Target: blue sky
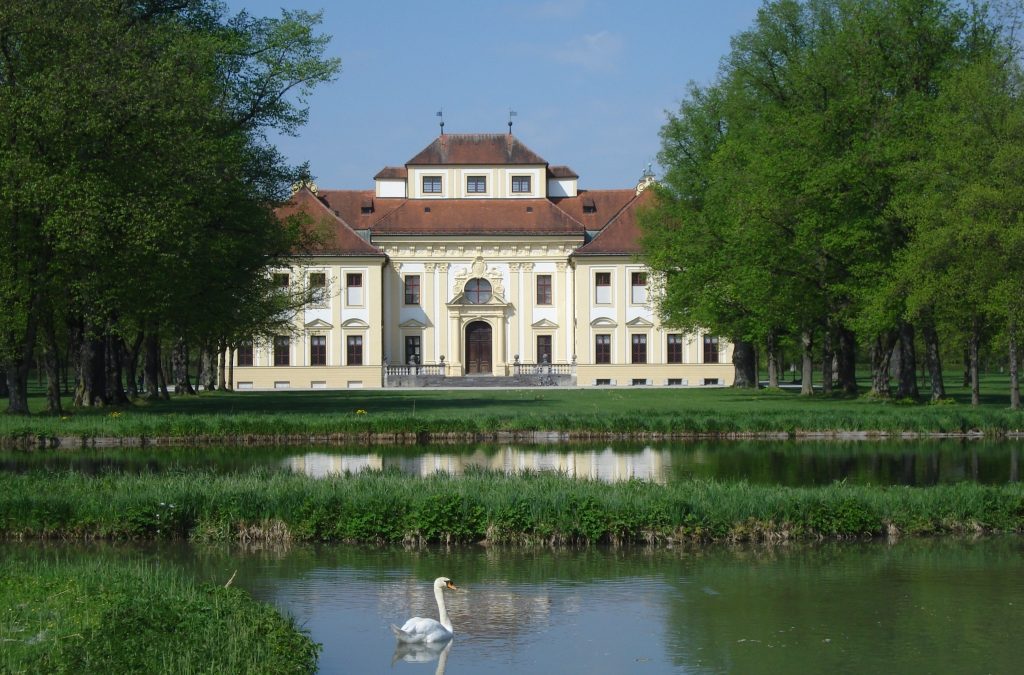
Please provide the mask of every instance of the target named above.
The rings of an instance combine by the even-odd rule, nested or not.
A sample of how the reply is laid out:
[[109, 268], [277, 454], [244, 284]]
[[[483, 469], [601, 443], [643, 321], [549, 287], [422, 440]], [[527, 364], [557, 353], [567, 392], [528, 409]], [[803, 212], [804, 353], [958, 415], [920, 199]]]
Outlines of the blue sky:
[[323, 10], [322, 32], [333, 36], [328, 53], [342, 59], [342, 72], [334, 83], [321, 86], [309, 99], [309, 124], [296, 136], [273, 139], [292, 163], [308, 161], [320, 187], [335, 189], [372, 188], [374, 174], [385, 165], [402, 165], [439, 135], [437, 111], [443, 107], [446, 133], [506, 132], [509, 108], [517, 111], [512, 133], [551, 164], [569, 164], [580, 176], [580, 188], [632, 188], [649, 162], [655, 162], [667, 110], [676, 110], [690, 80], [705, 84], [715, 79], [720, 59], [728, 52], [730, 37], [752, 25], [761, 0], [653, 0], [631, 3], [597, 0], [527, 0], [509, 2], [457, 0], [326, 2], [322, 0], [227, 0], [229, 9], [262, 16], [278, 16], [281, 8]]

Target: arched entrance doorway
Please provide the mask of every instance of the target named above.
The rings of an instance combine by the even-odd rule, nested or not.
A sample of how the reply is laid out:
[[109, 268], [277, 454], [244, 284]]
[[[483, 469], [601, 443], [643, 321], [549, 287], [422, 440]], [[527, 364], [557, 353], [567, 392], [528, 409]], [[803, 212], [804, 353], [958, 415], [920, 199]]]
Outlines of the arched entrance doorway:
[[492, 330], [490, 325], [483, 321], [475, 321], [468, 324], [465, 331], [465, 354], [466, 374], [492, 374]]

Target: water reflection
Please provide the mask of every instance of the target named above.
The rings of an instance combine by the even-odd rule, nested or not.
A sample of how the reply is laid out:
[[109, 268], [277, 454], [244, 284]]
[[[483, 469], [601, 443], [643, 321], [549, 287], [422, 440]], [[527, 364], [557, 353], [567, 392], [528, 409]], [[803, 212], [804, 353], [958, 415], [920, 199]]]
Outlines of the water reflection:
[[438, 661], [434, 675], [444, 675], [447, 665], [448, 656], [454, 642], [448, 641], [441, 643], [422, 643], [414, 644], [398, 642], [391, 661], [392, 666], [399, 661], [410, 663], [425, 663]]
[[[464, 673], [730, 673], [915, 672], [944, 673], [1019, 672], [1019, 609], [1024, 603], [1024, 537], [995, 537], [979, 539], [922, 539], [891, 544], [873, 542], [767, 547], [720, 547], [661, 550], [642, 549], [520, 550], [487, 548], [415, 549], [333, 546], [247, 551], [228, 546], [202, 547], [176, 544], [70, 547], [59, 543], [0, 544], [0, 557], [46, 556], [64, 560], [74, 555], [131, 557], [183, 567], [200, 580], [220, 584], [237, 568], [236, 585], [292, 614], [324, 648], [319, 664], [323, 673], [441, 672]], [[465, 590], [450, 596], [455, 640], [435, 648], [397, 645], [386, 625], [434, 609], [429, 583], [439, 572], [452, 576]]]
[[665, 483], [668, 474], [667, 469], [671, 463], [671, 452], [666, 449], [658, 450], [648, 446], [638, 452], [622, 453], [609, 446], [599, 450], [572, 450], [565, 452], [556, 452], [545, 446], [543, 451], [510, 446], [505, 446], [489, 452], [480, 448], [471, 454], [427, 453], [415, 457], [392, 456], [375, 454], [347, 455], [312, 453], [290, 457], [285, 460], [285, 466], [293, 471], [319, 478], [371, 470], [395, 469], [408, 474], [426, 477], [438, 472], [461, 475], [469, 469], [501, 471], [510, 474], [526, 472], [553, 471], [571, 476], [613, 482], [635, 479]]
[[953, 439], [917, 441], [700, 441], [641, 444], [630, 443], [517, 445], [480, 444], [467, 446], [340, 446], [261, 448], [239, 447], [101, 449], [66, 451], [0, 452], [0, 471], [17, 473], [31, 471], [144, 474], [202, 470], [219, 474], [246, 473], [255, 469], [272, 472], [293, 471], [316, 477], [355, 474], [369, 470], [396, 470], [421, 477], [442, 471], [458, 476], [469, 470], [483, 469], [512, 473], [527, 471], [557, 471], [571, 476], [608, 481], [639, 479], [663, 484], [695, 478], [792, 486], [825, 485], [841, 480], [862, 484], [922, 486], [963, 482], [994, 484], [1020, 481], [1022, 441], [966, 441]]
[[913, 443], [831, 442], [750, 442], [702, 442], [653, 445], [609, 445], [595, 448], [582, 445], [535, 446], [483, 445], [472, 448], [428, 448], [416, 454], [384, 450], [362, 453], [308, 452], [287, 457], [281, 464], [286, 469], [318, 478], [357, 473], [369, 470], [395, 470], [415, 476], [428, 476], [440, 471], [459, 476], [470, 470], [489, 470], [513, 474], [527, 472], [552, 471], [575, 477], [613, 482], [637, 479], [663, 484], [687, 479], [744, 480], [754, 483], [794, 486], [830, 484], [836, 480], [867, 484], [922, 486], [963, 482], [994, 484], [1020, 481], [1020, 448], [1014, 443], [917, 442]]

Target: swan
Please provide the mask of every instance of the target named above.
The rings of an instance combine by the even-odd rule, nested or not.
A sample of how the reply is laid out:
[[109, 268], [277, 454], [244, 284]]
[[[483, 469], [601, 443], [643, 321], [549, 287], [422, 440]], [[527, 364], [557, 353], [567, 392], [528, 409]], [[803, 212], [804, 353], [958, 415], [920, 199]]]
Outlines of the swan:
[[429, 618], [415, 617], [410, 619], [400, 628], [392, 624], [391, 629], [399, 641], [407, 643], [430, 643], [450, 640], [453, 636], [453, 628], [447, 612], [443, 595], [444, 589], [457, 590], [455, 585], [448, 577], [438, 577], [433, 584], [434, 594], [437, 602], [440, 621]]

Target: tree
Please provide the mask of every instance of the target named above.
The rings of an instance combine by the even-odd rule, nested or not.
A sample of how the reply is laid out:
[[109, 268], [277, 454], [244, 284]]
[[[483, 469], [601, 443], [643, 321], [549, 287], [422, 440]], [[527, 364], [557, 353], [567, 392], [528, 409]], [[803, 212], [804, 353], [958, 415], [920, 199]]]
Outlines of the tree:
[[339, 62], [322, 56], [328, 38], [314, 34], [319, 15], [285, 11], [280, 19], [253, 19], [245, 13], [226, 19], [219, 5], [209, 0], [158, 0], [129, 6], [110, 0], [43, 1], [29, 8], [23, 2], [0, 7], [0, 230], [8, 244], [0, 254], [0, 358], [10, 390], [9, 412], [27, 413], [26, 378], [40, 330], [49, 364], [58, 332], [73, 335], [78, 364], [77, 402], [84, 405], [124, 400], [122, 364], [145, 343], [150, 394], [157, 394], [159, 334], [166, 333], [184, 345], [187, 338], [231, 333], [232, 303], [258, 303], [266, 294], [247, 296], [265, 275], [265, 268], [301, 245], [300, 229], [279, 223], [272, 214], [297, 174], [265, 140], [268, 128], [292, 133], [305, 121], [304, 93], [335, 75]]

